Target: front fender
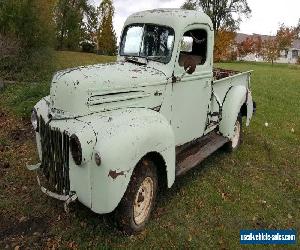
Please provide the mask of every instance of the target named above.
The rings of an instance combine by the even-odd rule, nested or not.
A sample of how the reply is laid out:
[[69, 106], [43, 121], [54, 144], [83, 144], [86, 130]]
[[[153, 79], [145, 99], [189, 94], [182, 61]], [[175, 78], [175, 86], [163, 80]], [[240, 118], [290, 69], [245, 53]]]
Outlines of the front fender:
[[99, 213], [107, 213], [111, 212], [115, 209], [125, 193], [134, 169], [143, 156], [151, 152], [157, 152], [162, 156], [166, 164], [167, 170], [168, 184], [169, 188], [173, 183], [175, 179], [175, 140], [173, 131], [170, 125], [162, 115], [154, 111], [146, 109], [127, 109], [108, 112], [104, 114], [97, 114], [83, 119], [88, 119], [96, 134], [97, 140], [94, 150], [101, 156], [101, 165], [97, 166], [93, 161], [94, 167], [91, 168], [92, 200], [92, 211]]
[[219, 125], [219, 130], [222, 135], [230, 139], [233, 137], [234, 133], [234, 126], [241, 108], [246, 101], [247, 99], [247, 88], [244, 86], [237, 86], [230, 88], [228, 92], [225, 97], [222, 107], [222, 118]]

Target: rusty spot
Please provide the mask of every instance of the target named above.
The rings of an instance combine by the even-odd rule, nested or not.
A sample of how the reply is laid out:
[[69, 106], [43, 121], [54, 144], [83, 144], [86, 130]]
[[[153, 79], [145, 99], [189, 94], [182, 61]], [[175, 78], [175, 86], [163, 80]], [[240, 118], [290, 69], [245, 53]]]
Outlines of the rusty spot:
[[110, 170], [108, 176], [109, 177], [110, 177], [115, 180], [118, 176], [124, 176], [125, 175], [124, 171], [118, 172], [115, 170], [116, 171]]
[[143, 71], [139, 69], [134, 69], [130, 71], [137, 73], [141, 73]]
[[161, 96], [163, 94], [161, 92], [157, 91], [154, 93], [154, 96]]

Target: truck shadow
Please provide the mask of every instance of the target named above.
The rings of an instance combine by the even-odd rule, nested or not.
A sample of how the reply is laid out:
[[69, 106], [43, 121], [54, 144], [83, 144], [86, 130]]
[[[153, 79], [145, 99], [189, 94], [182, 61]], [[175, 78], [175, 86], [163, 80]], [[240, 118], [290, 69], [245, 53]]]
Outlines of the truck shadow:
[[[163, 190], [160, 192], [157, 201], [157, 206], [163, 206], [169, 200], [176, 196], [177, 193], [181, 190], [190, 185], [190, 182], [196, 179], [200, 176], [205, 176], [205, 173], [210, 170], [209, 169], [218, 167], [218, 163], [228, 156], [228, 153], [226, 152], [221, 148], [215, 152], [195, 167], [184, 174], [180, 176], [176, 177], [175, 183], [173, 184], [172, 188]], [[214, 165], [209, 163], [214, 162]]]
[[[160, 190], [159, 194], [158, 194], [156, 206], [151, 217], [155, 220], [163, 216], [169, 212], [163, 208], [173, 199], [175, 199], [177, 193], [188, 185], [190, 185], [190, 182], [194, 180], [200, 176], [205, 176], [205, 172], [207, 172], [210, 168], [218, 166], [218, 163], [222, 161], [229, 154], [220, 149], [219, 149], [208, 158], [201, 163], [196, 167], [185, 174], [177, 178], [174, 184], [171, 189]], [[83, 220], [87, 224], [86, 227], [101, 235], [101, 237], [124, 237], [124, 238], [128, 237], [118, 230], [116, 223], [114, 221], [114, 213], [103, 215], [96, 214], [86, 207], [78, 202], [73, 204], [71, 208], [71, 212], [74, 216], [80, 220]], [[213, 160], [214, 164], [210, 164]]]

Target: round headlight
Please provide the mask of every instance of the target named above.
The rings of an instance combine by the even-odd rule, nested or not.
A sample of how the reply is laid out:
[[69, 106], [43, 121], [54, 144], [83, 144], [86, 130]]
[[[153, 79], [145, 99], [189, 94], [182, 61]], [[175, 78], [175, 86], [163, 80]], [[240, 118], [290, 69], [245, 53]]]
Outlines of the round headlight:
[[77, 165], [81, 165], [82, 161], [82, 149], [81, 144], [77, 136], [76, 135], [72, 135], [70, 139], [70, 149], [73, 159], [76, 164]]
[[31, 121], [33, 128], [37, 133], [39, 129], [39, 121], [38, 117], [37, 112], [34, 108], [32, 111], [31, 117]]

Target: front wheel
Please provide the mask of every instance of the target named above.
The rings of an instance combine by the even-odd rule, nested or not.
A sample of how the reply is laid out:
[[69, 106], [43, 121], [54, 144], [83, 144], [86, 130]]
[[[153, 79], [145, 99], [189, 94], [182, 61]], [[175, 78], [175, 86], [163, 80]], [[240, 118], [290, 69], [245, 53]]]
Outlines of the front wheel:
[[115, 212], [117, 222], [121, 229], [121, 230], [130, 235], [142, 231], [144, 228], [146, 223], [149, 219], [152, 210], [154, 206], [157, 192], [157, 174], [156, 167], [153, 162], [145, 159], [144, 158], [137, 166], [132, 175], [131, 180], [127, 189], [118, 207]]
[[232, 138], [229, 142], [224, 145], [225, 150], [229, 152], [233, 152], [233, 151], [237, 150], [240, 145], [242, 141], [242, 117], [243, 116], [239, 115], [235, 124], [234, 129], [234, 134]]

